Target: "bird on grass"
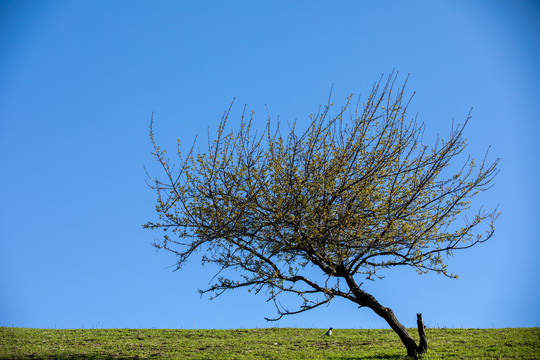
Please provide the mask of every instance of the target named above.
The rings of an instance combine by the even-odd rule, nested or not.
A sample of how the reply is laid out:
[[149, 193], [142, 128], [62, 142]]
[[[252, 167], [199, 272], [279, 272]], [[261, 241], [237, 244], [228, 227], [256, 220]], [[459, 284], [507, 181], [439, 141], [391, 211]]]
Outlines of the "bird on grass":
[[325, 332], [324, 336], [330, 336], [332, 335], [332, 331], [333, 329], [331, 326], [326, 333]]

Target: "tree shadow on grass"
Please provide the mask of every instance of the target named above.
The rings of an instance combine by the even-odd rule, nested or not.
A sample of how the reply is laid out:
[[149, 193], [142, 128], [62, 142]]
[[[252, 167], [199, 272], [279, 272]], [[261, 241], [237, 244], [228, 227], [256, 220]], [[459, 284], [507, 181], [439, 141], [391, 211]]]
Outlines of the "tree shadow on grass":
[[[111, 360], [122, 360], [139, 359], [139, 356], [120, 356], [105, 354], [95, 354], [91, 355], [75, 354], [64, 354], [60, 355], [26, 355], [4, 356], [0, 356], [0, 360], [14, 360], [21, 359], [44, 360], [51, 360], [55, 359], [66, 360]], [[156, 359], [159, 358], [156, 354]]]
[[331, 356], [327, 358], [330, 360], [372, 360], [383, 359], [404, 360], [408, 358], [406, 356], [398, 355], [367, 355], [365, 356], [354, 356], [352, 357], [340, 356], [335, 357]]
[[[75, 360], [120, 360], [139, 359], [139, 356], [124, 356], [105, 354], [93, 354], [89, 355], [79, 354], [46, 355], [35, 355], [32, 354], [28, 355], [0, 356], [0, 360], [32, 359], [33, 360], [50, 360], [54, 359]], [[390, 359], [397, 360], [404, 360], [408, 357], [397, 355], [386, 355], [383, 354], [379, 355], [371, 355], [347, 357], [348, 356], [331, 356], [327, 358], [330, 360], [378, 360], [376, 359], [386, 360]], [[157, 354], [148, 356], [151, 357], [160, 358], [160, 355]]]

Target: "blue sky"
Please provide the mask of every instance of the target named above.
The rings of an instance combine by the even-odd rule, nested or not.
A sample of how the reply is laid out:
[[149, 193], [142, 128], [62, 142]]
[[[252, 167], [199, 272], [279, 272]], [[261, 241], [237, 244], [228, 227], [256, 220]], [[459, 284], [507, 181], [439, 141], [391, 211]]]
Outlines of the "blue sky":
[[434, 275], [419, 276], [407, 270], [386, 273], [386, 279], [365, 285], [366, 289], [394, 311], [405, 326], [415, 326], [416, 312], [423, 312], [427, 327], [537, 327], [540, 320], [540, 241], [537, 216], [539, 198], [538, 103], [540, 96], [540, 7], [536, 1], [303, 1], [2, 1], [0, 9], [0, 326], [78, 328], [106, 327], [207, 328], [296, 327], [381, 328], [387, 325], [370, 311], [339, 300], [326, 307], [268, 324], [262, 317], [274, 314], [273, 304], [245, 291], [233, 292], [211, 301], [195, 292], [206, 286], [213, 274], [194, 260], [181, 271], [172, 273], [173, 255], [154, 251], [151, 244], [158, 234], [142, 229], [141, 224], [154, 219], [155, 194], [145, 185], [145, 165], [151, 173], [159, 170], [152, 158], [148, 130], [151, 113], [155, 111], [156, 135], [163, 145], [173, 151], [177, 137], [189, 144], [198, 135], [201, 148], [233, 98], [238, 102], [232, 113], [239, 115], [244, 103], [264, 122], [266, 103], [273, 118], [285, 121], [297, 119], [299, 126], [327, 99], [331, 84], [337, 105], [350, 93], [366, 96], [374, 80], [396, 68], [402, 79], [410, 72], [408, 91], [416, 93], [410, 110], [427, 126], [426, 136], [447, 135], [453, 121], [462, 122], [472, 106], [474, 115], [466, 131], [470, 153], [480, 158], [491, 145], [491, 159], [502, 158], [495, 187], [479, 197], [476, 206], [501, 207], [494, 238], [449, 260], [451, 270], [461, 276], [457, 281]]

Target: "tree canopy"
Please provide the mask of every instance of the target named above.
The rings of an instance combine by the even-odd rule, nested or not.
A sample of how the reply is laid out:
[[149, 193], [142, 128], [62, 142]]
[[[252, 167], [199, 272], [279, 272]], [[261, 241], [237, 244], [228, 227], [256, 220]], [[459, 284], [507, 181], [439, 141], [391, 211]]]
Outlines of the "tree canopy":
[[[272, 320], [309, 310], [340, 297], [370, 308], [385, 319], [401, 338], [411, 356], [420, 351], [413, 347], [390, 310], [378, 304], [374, 297], [362, 290], [362, 281], [377, 279], [382, 269], [404, 266], [412, 267], [420, 273], [434, 272], [450, 277], [457, 277], [446, 267], [445, 258], [456, 250], [466, 249], [490, 239], [499, 210], [471, 209], [471, 198], [491, 186], [497, 173], [498, 160], [488, 162], [486, 153], [480, 162], [463, 153], [467, 146], [463, 133], [471, 114], [460, 125], [453, 124], [447, 139], [437, 138], [431, 146], [423, 140], [425, 125], [406, 115], [411, 98], [405, 96], [406, 80], [400, 87], [396, 83], [397, 74], [391, 74], [386, 80], [375, 83], [369, 96], [363, 101], [354, 102], [351, 94], [339, 109], [330, 101], [310, 116], [308, 129], [299, 130], [294, 122], [284, 131], [269, 118], [262, 132], [253, 130], [254, 113], [243, 113], [236, 131], [227, 130], [231, 108], [222, 116], [215, 138], [209, 138], [207, 151], [202, 152], [193, 147], [185, 155], [179, 149], [176, 169], [158, 145], [151, 124], [150, 135], [154, 150], [153, 154], [164, 170], [164, 176], [151, 179], [151, 185], [157, 192], [158, 221], [145, 224], [145, 228], [170, 230], [154, 246], [176, 254], [178, 269], [197, 251], [203, 262], [217, 265], [220, 269], [209, 288], [201, 291], [217, 296], [228, 290], [246, 287], [258, 293], [263, 290], [276, 305], [277, 315]], [[295, 294], [301, 300], [297, 308], [289, 310], [277, 300], [281, 293]], [[309, 276], [311, 268], [320, 270], [321, 277]]]

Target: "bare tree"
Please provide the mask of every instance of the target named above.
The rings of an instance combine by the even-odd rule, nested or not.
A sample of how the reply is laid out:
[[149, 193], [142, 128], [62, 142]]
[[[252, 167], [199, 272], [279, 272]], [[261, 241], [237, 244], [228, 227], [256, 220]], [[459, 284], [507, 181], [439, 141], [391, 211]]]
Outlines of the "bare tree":
[[[411, 98], [404, 99], [405, 84], [396, 86], [397, 74], [391, 74], [387, 80], [375, 83], [365, 103], [351, 104], [352, 94], [333, 116], [333, 102], [321, 107], [316, 115], [310, 115], [310, 124], [306, 131], [298, 132], [294, 123], [283, 136], [277, 124], [273, 131], [270, 116], [265, 130], [260, 135], [252, 130], [253, 113], [242, 116], [237, 132], [225, 130], [231, 108], [223, 114], [215, 139], [209, 139], [207, 152], [193, 150], [184, 155], [178, 150], [179, 165], [176, 171], [157, 144], [151, 123], [150, 136], [155, 150], [153, 154], [164, 170], [163, 178], [151, 178], [151, 185], [157, 192], [157, 211], [160, 221], [144, 224], [145, 228], [171, 230], [154, 246], [177, 254], [177, 270], [197, 251], [202, 254], [202, 263], [216, 264], [219, 270], [209, 288], [200, 291], [217, 297], [228, 290], [246, 287], [257, 293], [264, 290], [277, 309], [277, 316], [268, 320], [276, 320], [285, 315], [297, 314], [320, 306], [339, 296], [372, 310], [386, 321], [399, 337], [412, 358], [427, 351], [427, 340], [421, 314], [417, 315], [420, 340], [418, 346], [390, 308], [384, 306], [362, 288], [363, 281], [377, 279], [382, 269], [410, 266], [420, 273], [434, 272], [450, 277], [457, 277], [448, 271], [444, 259], [456, 250], [466, 249], [485, 241], [493, 235], [497, 209], [472, 211], [470, 201], [476, 194], [489, 188], [497, 172], [498, 159], [490, 163], [485, 159], [477, 164], [472, 157], [464, 157], [458, 167], [451, 162], [466, 149], [463, 131], [470, 117], [461, 125], [453, 126], [447, 140], [437, 139], [431, 147], [423, 143], [424, 125], [405, 116]], [[298, 307], [291, 310], [281, 305], [277, 297], [288, 292], [300, 299]], [[312, 275], [317, 269], [321, 276]]]

